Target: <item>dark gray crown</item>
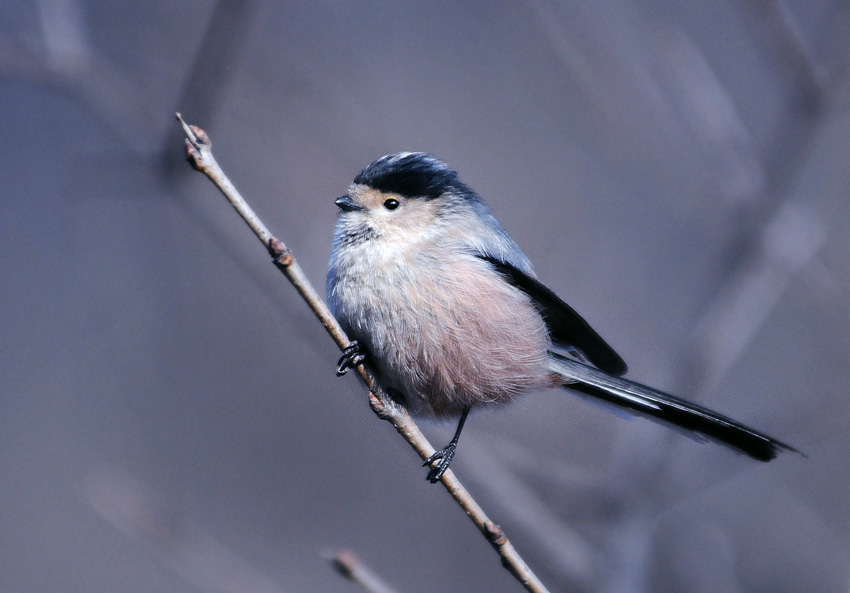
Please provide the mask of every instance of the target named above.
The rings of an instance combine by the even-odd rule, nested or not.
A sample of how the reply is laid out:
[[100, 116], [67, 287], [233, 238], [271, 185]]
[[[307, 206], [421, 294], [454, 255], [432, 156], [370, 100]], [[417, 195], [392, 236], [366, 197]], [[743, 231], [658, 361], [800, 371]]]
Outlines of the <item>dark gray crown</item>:
[[353, 181], [357, 184], [362, 184], [377, 190], [389, 193], [395, 193], [410, 198], [434, 199], [447, 192], [453, 192], [459, 194], [472, 194], [471, 190], [458, 179], [457, 173], [442, 162], [425, 153], [417, 152], [403, 152], [382, 157], [361, 171]]

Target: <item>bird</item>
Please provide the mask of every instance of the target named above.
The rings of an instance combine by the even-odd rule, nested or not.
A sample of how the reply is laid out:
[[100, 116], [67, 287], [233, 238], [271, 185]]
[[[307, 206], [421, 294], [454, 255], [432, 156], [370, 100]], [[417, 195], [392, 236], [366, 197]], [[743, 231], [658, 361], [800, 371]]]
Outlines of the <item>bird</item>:
[[447, 164], [424, 152], [401, 152], [380, 157], [358, 173], [344, 195], [335, 200], [338, 212], [326, 283], [327, 305], [351, 340], [340, 359], [337, 374], [367, 363], [388, 395], [416, 417], [459, 420], [452, 441], [425, 460], [430, 483], [439, 482], [455, 456], [461, 432], [472, 409], [505, 404], [526, 393], [552, 388], [563, 388], [672, 426], [705, 440], [713, 440], [760, 461], [770, 461], [783, 451], [797, 451], [793, 447], [697, 404], [622, 377], [627, 371], [626, 363], [583, 317], [538, 279], [527, 257], [481, 198]]

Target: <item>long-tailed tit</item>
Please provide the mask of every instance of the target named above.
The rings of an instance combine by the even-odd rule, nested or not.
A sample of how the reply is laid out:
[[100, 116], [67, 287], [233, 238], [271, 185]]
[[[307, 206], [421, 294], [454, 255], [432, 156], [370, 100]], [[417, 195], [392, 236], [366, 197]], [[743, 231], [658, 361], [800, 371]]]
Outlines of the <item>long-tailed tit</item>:
[[478, 195], [458, 179], [456, 172], [425, 153], [403, 153], [383, 156], [359, 173], [345, 195], [335, 201], [340, 210], [327, 279], [327, 297], [331, 309], [353, 342], [341, 360], [340, 372], [367, 359], [384, 388], [414, 415], [443, 418], [460, 417], [452, 442], [428, 458], [430, 482], [437, 482], [451, 463], [463, 425], [472, 408], [505, 403], [526, 392], [561, 386], [702, 435], [765, 462], [772, 459], [781, 451], [793, 448], [708, 409], [620, 377], [628, 370], [624, 362], [584, 319], [537, 279], [527, 258]]

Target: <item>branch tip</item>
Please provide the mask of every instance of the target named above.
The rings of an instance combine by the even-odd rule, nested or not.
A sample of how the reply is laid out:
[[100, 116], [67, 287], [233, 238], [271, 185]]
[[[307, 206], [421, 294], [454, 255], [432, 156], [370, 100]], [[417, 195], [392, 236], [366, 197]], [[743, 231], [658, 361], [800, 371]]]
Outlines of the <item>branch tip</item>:
[[184, 131], [184, 132], [189, 139], [194, 140], [194, 134], [189, 126], [182, 117], [181, 113], [177, 112], [175, 115], [177, 119]]
[[193, 145], [196, 150], [200, 150], [202, 146], [210, 147], [211, 143], [209, 138], [204, 130], [197, 126], [187, 124], [180, 113], [178, 112], [174, 115], [183, 129], [188, 140]]

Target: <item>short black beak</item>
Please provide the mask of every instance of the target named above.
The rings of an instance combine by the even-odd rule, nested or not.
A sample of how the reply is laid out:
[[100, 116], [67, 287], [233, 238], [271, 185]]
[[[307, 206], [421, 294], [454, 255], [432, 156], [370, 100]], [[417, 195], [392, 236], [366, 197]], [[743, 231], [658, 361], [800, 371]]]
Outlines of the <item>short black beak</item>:
[[350, 212], [358, 210], [363, 210], [363, 207], [357, 203], [349, 196], [345, 195], [335, 200], [335, 204], [344, 212]]

